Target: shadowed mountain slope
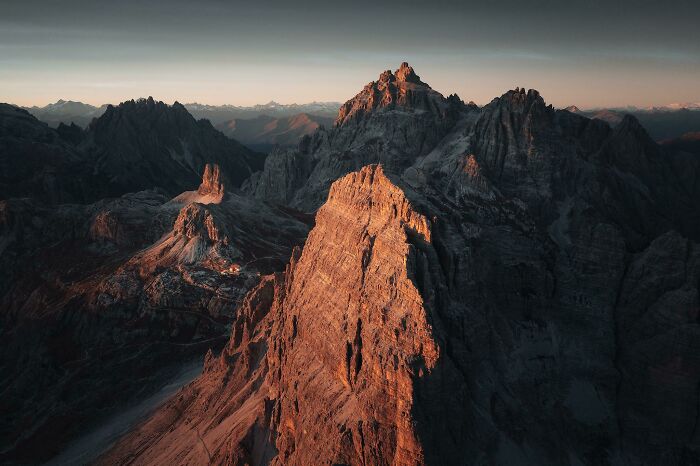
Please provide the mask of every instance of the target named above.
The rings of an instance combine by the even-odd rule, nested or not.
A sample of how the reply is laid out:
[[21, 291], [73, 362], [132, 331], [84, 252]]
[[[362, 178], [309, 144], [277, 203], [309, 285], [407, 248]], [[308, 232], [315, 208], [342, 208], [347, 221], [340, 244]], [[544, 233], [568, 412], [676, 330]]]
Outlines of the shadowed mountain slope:
[[103, 115], [89, 126], [81, 146], [88, 154], [97, 172], [106, 174], [115, 190], [128, 192], [155, 186], [163, 188], [171, 195], [194, 188], [207, 163], [218, 164], [233, 186], [237, 186], [253, 172], [263, 167], [264, 156], [253, 152], [215, 130], [207, 120], [196, 121], [183, 106], [177, 103], [172, 106], [149, 99], [125, 102], [116, 107], [110, 106]]
[[2, 371], [3, 417], [0, 463], [38, 463], [50, 459], [72, 439], [97, 425], [99, 421], [156, 391], [184, 363], [201, 356], [211, 347], [220, 348], [226, 340], [227, 329], [245, 292], [257, 284], [260, 275], [283, 269], [293, 246], [301, 243], [308, 232], [308, 219], [292, 211], [273, 208], [239, 195], [218, 166], [207, 165], [200, 189], [170, 199], [161, 192], [143, 191], [84, 205], [64, 204], [48, 207], [32, 199], [0, 200], [0, 335], [4, 343], [0, 352], [0, 367]]
[[0, 200], [15, 197], [30, 197], [51, 203], [75, 202], [84, 203], [107, 197], [117, 197], [126, 193], [158, 188], [173, 196], [196, 187], [206, 163], [218, 164], [233, 187], [238, 186], [255, 171], [262, 169], [265, 155], [254, 152], [217, 131], [205, 120], [196, 121], [179, 103], [171, 106], [150, 99], [125, 102], [116, 107], [111, 106], [84, 131], [76, 125], [69, 126], [62, 124], [54, 130], [19, 108], [4, 104], [0, 106], [0, 158]]

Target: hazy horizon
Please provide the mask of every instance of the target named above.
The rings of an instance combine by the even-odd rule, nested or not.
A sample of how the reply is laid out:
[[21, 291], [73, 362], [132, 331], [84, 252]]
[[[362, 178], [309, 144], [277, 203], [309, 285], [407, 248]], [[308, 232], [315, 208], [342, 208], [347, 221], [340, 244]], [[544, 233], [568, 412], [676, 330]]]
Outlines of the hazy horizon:
[[646, 0], [553, 2], [548, 0], [479, 2], [443, 0], [428, 5], [410, 0], [374, 4], [365, 0], [341, 5], [315, 1], [290, 4], [276, 0], [254, 4], [209, 0], [195, 3], [159, 0], [114, 2], [72, 0], [53, 2], [7, 0], [0, 9], [0, 100], [24, 106], [43, 106], [61, 99], [100, 105], [150, 95], [162, 101], [248, 106], [273, 100], [282, 104], [348, 100], [386, 69], [396, 69], [402, 61], [408, 61], [424, 81], [443, 94], [457, 93], [463, 100], [483, 104], [517, 86], [539, 90], [547, 102], [559, 108], [574, 104], [582, 108], [638, 106], [645, 107], [700, 101], [700, 32], [694, 23], [700, 15], [700, 2], [677, 0], [663, 4]]
[[[118, 105], [126, 101], [144, 99], [151, 97], [155, 100], [171, 105], [177, 102], [183, 105], [200, 105], [214, 107], [219, 107], [230, 106], [242, 108], [251, 108], [255, 106], [263, 106], [273, 103], [286, 106], [293, 105], [303, 106], [315, 104], [338, 104], [340, 107], [345, 102], [353, 97], [352, 96], [347, 99], [331, 101], [319, 101], [321, 100], [298, 102], [294, 101], [286, 102], [280, 102], [272, 100], [265, 102], [259, 102], [247, 105], [232, 103], [211, 104], [207, 102], [193, 101], [182, 101], [177, 99], [170, 101], [160, 99], [156, 96], [140, 96], [125, 99], [120, 101], [97, 103], [86, 102], [74, 99], [60, 97], [42, 104], [27, 105], [23, 105], [12, 102], [2, 102], [8, 103], [26, 108], [44, 108], [60, 101], [87, 104], [97, 108], [106, 105]], [[684, 105], [691, 104], [695, 106], [691, 110], [697, 110], [696, 106], [700, 106], [700, 99], [681, 102], [669, 102], [664, 104], [644, 106], [628, 105], [587, 107], [573, 103], [568, 105], [554, 106], [556, 108], [566, 108], [571, 106], [575, 106], [584, 111], [627, 109], [633, 109], [644, 110], [656, 108], [665, 108], [682, 109], [677, 105]], [[487, 104], [491, 101], [485, 102], [475, 102], [477, 105], [482, 106]], [[502, 95], [509, 90], [494, 96], [494, 98]], [[545, 99], [547, 95], [542, 95]]]

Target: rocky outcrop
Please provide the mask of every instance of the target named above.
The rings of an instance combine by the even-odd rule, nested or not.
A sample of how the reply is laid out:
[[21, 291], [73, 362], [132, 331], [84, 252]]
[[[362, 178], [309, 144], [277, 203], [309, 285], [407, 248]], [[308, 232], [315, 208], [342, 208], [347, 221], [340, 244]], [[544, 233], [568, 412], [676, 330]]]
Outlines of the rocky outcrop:
[[362, 92], [341, 106], [335, 124], [341, 126], [353, 120], [362, 118], [366, 114], [381, 108], [392, 109], [398, 109], [403, 108], [413, 110], [421, 110], [433, 113], [444, 111], [446, 106], [446, 102], [443, 96], [433, 90], [416, 75], [412, 67], [405, 62], [393, 73], [389, 70], [384, 71], [377, 80], [366, 85]]
[[202, 181], [197, 191], [201, 196], [211, 195], [215, 197], [223, 197], [225, 192], [224, 187], [224, 182], [220, 167], [216, 164], [206, 164], [204, 170]]
[[193, 203], [182, 209], [175, 222], [173, 229], [174, 235], [183, 236], [189, 239], [200, 237], [207, 242], [220, 242], [227, 244], [229, 240], [224, 226], [217, 222], [207, 208], [199, 204]]
[[[415, 282], [420, 273], [420, 265], [413, 244], [431, 241], [430, 221], [417, 211], [401, 190], [388, 180], [379, 166], [369, 166], [338, 181], [331, 189], [327, 203], [318, 212], [315, 227], [308, 238], [298, 262], [291, 266], [279, 324], [283, 325], [285, 338], [273, 344], [272, 350], [281, 349], [281, 357], [270, 364], [274, 383], [279, 387], [277, 461], [302, 464], [316, 461], [351, 464], [361, 460], [368, 463], [382, 463], [388, 456], [398, 463], [420, 462], [424, 455], [411, 418], [414, 402], [412, 377], [427, 375], [436, 365], [439, 353], [422, 297]], [[328, 442], [315, 442], [313, 438], [334, 439]], [[318, 403], [329, 410], [312, 409]]]
[[[313, 136], [303, 140], [305, 150], [274, 148], [265, 161], [265, 166], [263, 170], [255, 173], [247, 180], [243, 187], [244, 191], [248, 191], [256, 198], [272, 204], [283, 205], [289, 205], [294, 203], [298, 192], [304, 189], [310, 175], [313, 171], [315, 162], [310, 155], [309, 145], [313, 147], [326, 146], [325, 138], [326, 132], [316, 132]], [[311, 140], [316, 144], [310, 144]]]
[[526, 189], [534, 184], [549, 187], [554, 171], [562, 168], [552, 165], [557, 162], [548, 156], [553, 149], [552, 144], [557, 142], [550, 134], [556, 131], [554, 121], [555, 111], [547, 105], [536, 90], [516, 89], [505, 94], [484, 107], [483, 111], [474, 128], [474, 137], [473, 150], [484, 168], [488, 170], [490, 177], [516, 195], [541, 198], [544, 192], [524, 193]]

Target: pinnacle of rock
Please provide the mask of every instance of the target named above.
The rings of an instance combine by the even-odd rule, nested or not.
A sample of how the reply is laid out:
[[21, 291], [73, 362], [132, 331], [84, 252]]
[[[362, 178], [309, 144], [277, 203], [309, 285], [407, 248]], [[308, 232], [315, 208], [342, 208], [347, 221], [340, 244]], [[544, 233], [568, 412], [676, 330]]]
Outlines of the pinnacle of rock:
[[406, 62], [403, 62], [398, 69], [394, 73], [398, 81], [408, 82], [417, 84], [426, 85], [420, 79], [420, 77], [415, 73], [413, 68]]
[[223, 177], [218, 164], [214, 164], [206, 163], [201, 183], [198, 189], [198, 193], [201, 195], [209, 195], [222, 196], [225, 191]]
[[388, 109], [398, 107], [410, 110], [425, 110], [431, 112], [439, 111], [449, 103], [445, 97], [430, 88], [428, 84], [422, 82], [411, 66], [405, 62], [393, 73], [389, 70], [382, 72], [377, 81], [373, 81], [367, 84], [362, 91], [353, 98], [344, 103], [340, 109], [335, 124], [338, 126], [350, 121], [361, 119], [365, 115], [377, 109]]

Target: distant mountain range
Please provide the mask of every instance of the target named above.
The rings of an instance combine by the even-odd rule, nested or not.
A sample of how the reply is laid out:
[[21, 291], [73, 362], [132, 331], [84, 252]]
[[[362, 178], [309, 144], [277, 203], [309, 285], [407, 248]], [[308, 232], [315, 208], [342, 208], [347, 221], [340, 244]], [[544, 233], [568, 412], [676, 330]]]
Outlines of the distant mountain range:
[[237, 119], [247, 119], [256, 118], [264, 115], [279, 118], [288, 117], [304, 113], [316, 116], [330, 118], [334, 118], [338, 115], [338, 110], [342, 104], [339, 102], [315, 102], [304, 104], [281, 104], [271, 101], [266, 104], [250, 106], [250, 107], [230, 105], [223, 105], [219, 106], [194, 103], [184, 104], [185, 108], [196, 118], [207, 118], [216, 126], [226, 121]]
[[[673, 103], [661, 106], [655, 106], [639, 107], [635, 106], [615, 107], [611, 107], [607, 109], [623, 112], [666, 112], [684, 109], [693, 110], [700, 110], [700, 100], [699, 102], [695, 102]], [[604, 108], [593, 108], [592, 111], [597, 110], [601, 110]]]
[[73, 123], [84, 128], [94, 119], [102, 115], [106, 110], [108, 106], [107, 104], [98, 107], [80, 102], [60, 99], [56, 102], [42, 107], [22, 107], [26, 110], [40, 120], [55, 128], [61, 123], [69, 125]]
[[677, 138], [686, 133], [700, 131], [700, 103], [690, 103], [686, 104], [673, 104], [663, 107], [653, 107], [645, 109], [634, 107], [582, 110], [575, 105], [565, 108], [571, 112], [584, 116], [605, 121], [612, 126], [619, 124], [627, 113], [635, 116], [654, 140], [660, 141]]
[[[313, 133], [319, 126], [331, 126], [341, 104], [337, 102], [314, 102], [306, 104], [280, 104], [272, 101], [266, 104], [256, 105], [247, 107], [230, 105], [215, 106], [193, 103], [182, 106], [196, 119], [207, 119], [223, 133], [254, 149], [266, 152], [276, 145], [289, 146], [296, 145], [302, 136]], [[103, 115], [110, 105], [103, 105], [98, 107], [80, 102], [61, 100], [43, 107], [23, 107], [30, 113], [53, 128], [57, 128], [62, 123], [69, 125], [74, 124], [85, 129], [94, 119]]]
[[[197, 119], [206, 118], [214, 125], [218, 125], [224, 122], [235, 119], [250, 119], [265, 115], [278, 118], [288, 117], [304, 113], [327, 118], [335, 118], [342, 103], [336, 102], [315, 102], [304, 104], [281, 104], [271, 101], [267, 103], [250, 106], [223, 105], [219, 106], [194, 103], [184, 104], [185, 108]], [[85, 128], [94, 118], [101, 116], [106, 111], [108, 104], [103, 105], [98, 107], [80, 102], [60, 99], [56, 102], [42, 107], [22, 107], [40, 120], [46, 122], [49, 126], [56, 127], [62, 122], [66, 124], [74, 123]]]
[[[189, 113], [197, 119], [207, 118], [214, 126], [225, 134], [256, 150], [267, 152], [275, 145], [294, 146], [302, 136], [310, 134], [320, 126], [331, 126], [342, 103], [334, 102], [313, 102], [305, 104], [282, 104], [271, 101], [265, 104], [250, 106], [223, 105], [218, 106], [195, 103], [183, 104]], [[661, 141], [678, 138], [686, 133], [700, 131], [700, 102], [687, 102], [654, 107], [626, 107], [582, 109], [574, 105], [566, 108], [570, 112], [605, 121], [614, 126], [621, 122], [626, 114], [634, 115], [647, 130], [654, 140]], [[109, 105], [98, 106], [62, 99], [42, 107], [23, 107], [38, 119], [55, 128], [61, 123], [77, 125], [86, 128], [93, 119], [102, 115]]]
[[226, 121], [215, 127], [226, 135], [243, 143], [256, 150], [267, 152], [275, 145], [286, 146], [296, 145], [301, 137], [311, 134], [322, 126], [329, 127], [333, 125], [333, 118], [303, 113], [292, 115], [293, 116], [277, 118], [266, 115], [262, 115], [250, 119], [238, 118]]

